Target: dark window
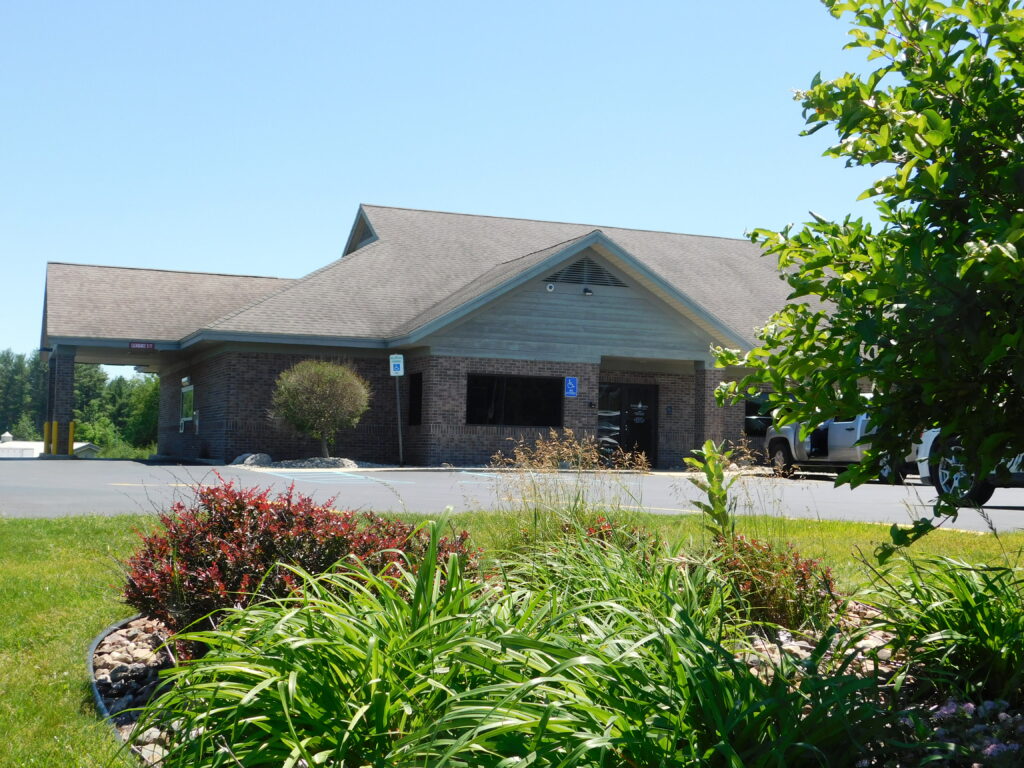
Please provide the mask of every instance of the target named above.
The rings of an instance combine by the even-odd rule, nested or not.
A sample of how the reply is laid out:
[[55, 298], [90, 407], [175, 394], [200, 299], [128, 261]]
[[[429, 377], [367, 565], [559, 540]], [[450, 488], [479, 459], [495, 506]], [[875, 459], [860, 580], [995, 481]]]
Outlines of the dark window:
[[765, 436], [772, 421], [772, 406], [766, 393], [760, 393], [749, 397], [745, 401], [745, 426], [744, 431], [747, 436]]
[[422, 400], [423, 378], [422, 373], [414, 373], [409, 376], [408, 424], [412, 426], [417, 426], [421, 424], [422, 418]]
[[562, 427], [563, 378], [512, 376], [471, 375], [467, 378], [467, 402], [466, 423], [518, 426]]

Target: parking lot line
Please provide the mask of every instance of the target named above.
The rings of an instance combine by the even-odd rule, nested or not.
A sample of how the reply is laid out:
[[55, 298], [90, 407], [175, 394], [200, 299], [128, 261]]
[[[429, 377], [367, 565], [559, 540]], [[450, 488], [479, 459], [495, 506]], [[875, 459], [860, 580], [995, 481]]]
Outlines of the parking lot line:
[[149, 486], [170, 487], [194, 487], [194, 484], [188, 483], [136, 483], [115, 482], [107, 484], [111, 486], [120, 486], [143, 487]]
[[270, 475], [293, 481], [307, 483], [359, 485], [376, 484], [386, 485], [415, 484], [415, 481], [376, 478], [348, 472], [309, 472], [299, 473], [265, 472]]

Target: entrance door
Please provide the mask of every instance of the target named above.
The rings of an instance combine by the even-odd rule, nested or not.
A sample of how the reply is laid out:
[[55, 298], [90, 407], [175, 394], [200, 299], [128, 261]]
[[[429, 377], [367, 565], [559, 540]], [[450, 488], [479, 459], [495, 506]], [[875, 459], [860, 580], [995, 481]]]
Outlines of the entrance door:
[[599, 388], [598, 421], [598, 438], [602, 454], [609, 456], [619, 450], [644, 452], [652, 465], [656, 464], [657, 432], [657, 385], [650, 385], [600, 383]]

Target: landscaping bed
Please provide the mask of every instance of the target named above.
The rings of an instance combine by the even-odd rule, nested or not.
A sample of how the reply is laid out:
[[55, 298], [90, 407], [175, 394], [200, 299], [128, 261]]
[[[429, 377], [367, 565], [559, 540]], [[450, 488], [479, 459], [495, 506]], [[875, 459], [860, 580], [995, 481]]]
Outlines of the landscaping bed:
[[[114, 741], [108, 725], [97, 720], [80, 658], [92, 637], [104, 626], [129, 613], [117, 596], [123, 576], [115, 562], [126, 559], [137, 546], [136, 528], [152, 532], [155, 520], [144, 518], [78, 518], [59, 520], [0, 520], [0, 600], [10, 607], [6, 624], [0, 627], [0, 729], [10, 736], [0, 742], [0, 764], [26, 766], [131, 764], [131, 757]], [[627, 638], [648, 623], [658, 592], [643, 591], [643, 581], [617, 578], [630, 570], [591, 562], [589, 578], [602, 573], [600, 580], [583, 587], [586, 572], [575, 576], [563, 569], [580, 563], [556, 565], [528, 557], [520, 562], [518, 579], [531, 570], [530, 582], [509, 582], [506, 590], [490, 593], [485, 604], [499, 606], [517, 583], [518, 594], [555, 595], [567, 611], [579, 613], [580, 606], [625, 601], [631, 606], [630, 624], [608, 625], [608, 637]], [[793, 543], [795, 550], [832, 565], [837, 593], [848, 593], [878, 579], [852, 551], [857, 547], [868, 553], [887, 533], [877, 526], [842, 523], [819, 523], [765, 517], [736, 519], [737, 528], [750, 538]], [[922, 691], [917, 711], [928, 713], [928, 735], [970, 745], [978, 755], [988, 748], [983, 765], [1011, 765], [1020, 710], [983, 695], [950, 701], [938, 690]], [[541, 538], [531, 538], [531, 525], [548, 535], [565, 523], [546, 526], [529, 510], [507, 510], [502, 513], [476, 513], [459, 517], [459, 526], [470, 530], [472, 546], [482, 549], [479, 568], [487, 573], [510, 551], [552, 553]], [[756, 662], [733, 668], [712, 646], [697, 643], [698, 658], [717, 660], [704, 671], [746, 681], [748, 689], [772, 679], [757, 670], [806, 669], [821, 635], [780, 634], [761, 633]], [[1020, 534], [999, 537], [943, 532], [914, 545], [919, 556], [940, 552], [974, 563], [1005, 564], [1024, 543]], [[615, 509], [589, 512], [593, 524], [601, 514], [654, 535], [667, 546], [689, 552], [707, 546], [712, 537], [699, 518], [627, 514]], [[593, 643], [595, 630], [562, 627], [556, 637], [538, 636], [551, 662], [569, 650], [594, 652], [606, 671], [630, 672], [630, 665], [620, 667], [607, 641]], [[884, 645], [879, 650], [855, 649], [887, 675]], [[233, 619], [242, 638], [261, 614], [247, 611]], [[393, 649], [383, 648], [378, 660], [400, 671], [402, 658], [388, 655]], [[571, 685], [584, 684], [586, 667], [561, 670], [576, 676]], [[613, 552], [603, 545], [574, 550], [605, 556]], [[754, 662], [741, 651], [738, 647], [729, 650], [730, 658]], [[479, 588], [480, 580], [468, 580], [466, 600]], [[992, 618], [989, 628], [1006, 627], [1006, 620]], [[397, 616], [404, 610], [396, 600], [389, 609]], [[373, 615], [373, 604], [363, 604], [363, 615]], [[579, 587], [567, 595], [563, 585], [571, 582]], [[483, 582], [490, 591], [498, 587], [491, 578]], [[222, 638], [221, 650], [229, 650], [230, 639]], [[649, 684], [653, 672], [640, 666]], [[441, 600], [424, 615], [445, 605]], [[821, 665], [815, 675], [831, 671]], [[284, 662], [282, 645], [276, 658]]]

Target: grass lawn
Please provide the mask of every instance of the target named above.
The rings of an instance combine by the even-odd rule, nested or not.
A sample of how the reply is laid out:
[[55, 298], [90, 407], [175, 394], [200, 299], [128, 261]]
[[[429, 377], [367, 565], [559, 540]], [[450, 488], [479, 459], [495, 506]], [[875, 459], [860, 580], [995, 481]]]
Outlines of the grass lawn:
[[49, 520], [0, 520], [0, 605], [4, 606], [0, 626], [0, 754], [0, 767], [106, 766], [134, 765], [120, 758], [110, 727], [98, 720], [85, 671], [86, 652], [93, 637], [107, 625], [133, 613], [117, 599], [118, 572], [113, 559], [125, 555], [134, 544], [134, 527], [150, 522], [145, 518], [104, 518], [92, 517]]
[[[97, 719], [87, 682], [84, 658], [92, 638], [107, 625], [133, 612], [117, 600], [118, 571], [114, 560], [127, 554], [134, 545], [136, 528], [152, 525], [152, 517], [84, 517], [47, 520], [0, 519], [0, 681], [0, 767], [103, 766], [132, 765], [120, 758], [111, 731]], [[778, 517], [739, 517], [738, 531], [753, 537], [792, 544], [804, 555], [821, 559], [832, 568], [840, 585], [848, 590], [869, 581], [869, 574], [854, 554], [858, 548], [869, 558], [874, 547], [888, 536], [885, 527], [865, 524], [791, 520]], [[937, 553], [974, 562], [1004, 562], [1024, 547], [1024, 534], [992, 535], [938, 531], [914, 546], [914, 553]], [[454, 522], [470, 531], [477, 545], [492, 551], [510, 540], [510, 533], [529, 523], [525, 517], [483, 512], [461, 515]], [[631, 515], [630, 522], [644, 525], [672, 541], [703, 541], [707, 535], [698, 516]]]

